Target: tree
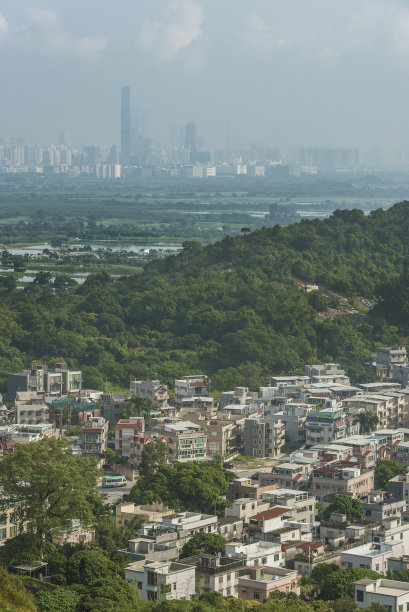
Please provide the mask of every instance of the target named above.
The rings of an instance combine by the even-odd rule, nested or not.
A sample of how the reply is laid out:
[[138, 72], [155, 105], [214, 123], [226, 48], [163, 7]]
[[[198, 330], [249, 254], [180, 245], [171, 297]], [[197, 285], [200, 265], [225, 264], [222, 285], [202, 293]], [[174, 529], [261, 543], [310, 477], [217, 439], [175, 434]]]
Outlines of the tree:
[[228, 504], [222, 496], [226, 495], [228, 488], [227, 472], [211, 464], [187, 462], [178, 464], [174, 467], [167, 465], [161, 465], [153, 476], [140, 478], [130, 492], [130, 499], [139, 505], [159, 501], [171, 507], [185, 509], [191, 511], [216, 514], [224, 517], [224, 511]]
[[323, 581], [321, 589], [321, 594], [324, 600], [336, 600], [346, 596], [349, 597], [353, 597], [354, 593], [354, 582], [363, 578], [376, 579], [383, 577], [380, 574], [372, 570], [363, 568], [349, 568], [345, 569], [339, 569], [336, 571], [330, 573]]
[[99, 579], [114, 577], [118, 575], [118, 569], [115, 563], [111, 561], [105, 552], [98, 548], [90, 549], [83, 548], [76, 551], [70, 558], [67, 567], [67, 584], [81, 584], [86, 586], [98, 578]]
[[182, 557], [188, 557], [202, 553], [214, 555], [220, 553], [224, 554], [225, 550], [226, 540], [216, 533], [202, 533], [198, 532], [182, 547]]
[[35, 595], [35, 600], [40, 612], [76, 612], [80, 599], [80, 595], [72, 590], [62, 588], [58, 588], [51, 591], [38, 591]]
[[406, 467], [400, 465], [396, 460], [392, 459], [385, 459], [383, 460], [379, 460], [375, 468], [375, 487], [379, 489], [386, 490], [389, 480], [400, 474], [406, 474]]
[[318, 584], [322, 584], [331, 573], [338, 570], [340, 568], [334, 563], [318, 563], [314, 568], [311, 575], [311, 579]]
[[359, 499], [355, 499], [345, 495], [337, 495], [331, 502], [324, 512], [325, 518], [329, 518], [331, 513], [337, 513], [346, 514], [348, 518], [353, 519], [361, 519], [364, 515], [363, 511], [362, 504]]
[[370, 411], [365, 411], [359, 413], [356, 418], [355, 422], [359, 422], [360, 426], [360, 433], [365, 434], [369, 433], [375, 430], [379, 422], [379, 418], [374, 412]]
[[154, 474], [159, 466], [167, 463], [168, 459], [168, 446], [165, 440], [158, 440], [158, 441], [145, 444], [141, 454], [141, 459], [139, 469], [140, 476], [150, 476]]
[[66, 519], [77, 518], [88, 520], [92, 519], [91, 506], [91, 498], [96, 495], [97, 471], [94, 460], [75, 457], [66, 452], [64, 442], [54, 439], [44, 439], [30, 444], [16, 444], [12, 452], [5, 455], [0, 465], [0, 488], [2, 492], [0, 503], [3, 508], [14, 508], [19, 524], [29, 523], [38, 537], [40, 555], [42, 556], [44, 539], [53, 527], [59, 527]]
[[110, 448], [107, 448], [105, 452], [105, 459], [108, 465], [110, 465], [117, 464], [121, 462], [121, 458], [117, 456], [114, 450]]
[[110, 555], [115, 554], [118, 550], [126, 548], [129, 540], [135, 537], [137, 532], [143, 525], [147, 519], [146, 515], [141, 515], [135, 517], [124, 526], [116, 525], [112, 516], [101, 517], [96, 525], [96, 538], [100, 547]]

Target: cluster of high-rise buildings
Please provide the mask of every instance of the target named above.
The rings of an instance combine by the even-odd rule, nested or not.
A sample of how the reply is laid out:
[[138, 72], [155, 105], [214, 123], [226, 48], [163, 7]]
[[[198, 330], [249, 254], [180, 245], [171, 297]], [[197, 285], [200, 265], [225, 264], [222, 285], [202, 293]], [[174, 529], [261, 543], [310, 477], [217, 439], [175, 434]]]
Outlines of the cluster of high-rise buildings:
[[167, 145], [163, 144], [145, 134], [145, 112], [139, 105], [137, 88], [126, 86], [121, 89], [120, 118], [120, 144], [94, 144], [78, 149], [73, 146], [69, 130], [61, 130], [58, 144], [43, 145], [26, 143], [20, 138], [13, 137], [7, 140], [0, 139], [0, 173], [38, 173], [62, 175], [73, 178], [84, 175], [100, 178], [116, 178], [132, 174], [145, 177], [162, 176], [203, 178], [228, 175], [273, 176], [278, 177], [312, 175], [322, 172], [340, 172], [389, 167], [402, 168], [409, 166], [409, 154], [403, 151], [388, 156], [378, 151], [372, 151], [362, 156], [358, 148], [326, 147], [301, 147], [282, 152], [278, 147], [248, 146], [227, 146], [223, 149], [208, 149], [198, 132], [196, 121], [189, 121], [183, 126], [171, 125]]

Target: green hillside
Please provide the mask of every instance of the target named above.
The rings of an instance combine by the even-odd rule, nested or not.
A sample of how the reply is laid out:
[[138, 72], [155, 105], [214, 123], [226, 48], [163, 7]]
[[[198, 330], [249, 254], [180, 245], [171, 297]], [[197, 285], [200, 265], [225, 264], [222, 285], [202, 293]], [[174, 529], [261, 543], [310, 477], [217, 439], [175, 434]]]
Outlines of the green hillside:
[[[305, 361], [339, 360], [350, 372], [354, 380], [367, 379], [371, 372], [362, 364], [370, 359], [375, 343], [406, 341], [408, 310], [407, 280], [404, 291], [397, 291], [408, 268], [409, 244], [409, 202], [403, 202], [386, 211], [378, 210], [366, 217], [359, 211], [337, 211], [327, 220], [303, 221], [294, 225], [261, 230], [204, 247], [195, 242], [185, 242], [183, 253], [148, 264], [143, 273], [114, 281], [105, 273], [92, 276], [77, 290], [63, 289], [54, 294], [47, 279], [23, 291], [3, 289], [0, 307], [0, 367], [3, 375], [11, 368], [29, 365], [32, 360], [66, 358], [69, 364], [83, 367], [86, 386], [104, 388], [106, 380], [116, 387], [128, 387], [130, 377], [157, 377], [168, 382], [179, 376], [200, 371], [211, 375], [213, 389], [218, 390], [241, 384], [253, 387], [265, 383], [269, 375], [301, 372]], [[347, 296], [386, 297], [369, 317], [357, 315], [319, 321], [317, 311], [326, 307], [321, 295], [303, 293], [295, 283], [300, 280], [317, 283]], [[391, 298], [393, 288], [399, 301]]]

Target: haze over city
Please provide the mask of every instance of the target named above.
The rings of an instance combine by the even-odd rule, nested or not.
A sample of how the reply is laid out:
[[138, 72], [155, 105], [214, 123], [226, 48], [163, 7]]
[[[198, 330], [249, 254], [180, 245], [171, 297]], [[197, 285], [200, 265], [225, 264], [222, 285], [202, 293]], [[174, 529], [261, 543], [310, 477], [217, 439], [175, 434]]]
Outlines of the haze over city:
[[159, 0], [151, 4], [123, 0], [118, 5], [103, 0], [38, 2], [34, 0], [3, 0], [0, 4], [0, 42], [2, 97], [0, 136], [6, 139], [15, 135], [30, 143], [56, 142], [61, 129], [71, 130], [73, 146], [120, 142], [120, 95], [122, 86], [130, 85], [139, 91], [139, 105], [145, 116], [144, 134], [168, 144], [171, 124], [183, 125], [192, 120], [197, 122], [206, 147], [211, 148], [259, 143], [268, 146], [328, 146], [391, 149], [406, 149], [408, 136], [404, 100], [408, 92], [409, 26], [409, 6], [402, 0], [328, 2], [324, 0], [260, 1], [251, 5], [243, 0]]

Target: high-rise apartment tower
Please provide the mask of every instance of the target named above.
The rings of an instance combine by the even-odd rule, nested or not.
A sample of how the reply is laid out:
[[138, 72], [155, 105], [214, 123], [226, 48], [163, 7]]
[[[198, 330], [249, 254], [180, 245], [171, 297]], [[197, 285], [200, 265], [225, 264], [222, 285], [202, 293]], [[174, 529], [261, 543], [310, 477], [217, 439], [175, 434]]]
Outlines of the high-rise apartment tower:
[[121, 162], [124, 164], [137, 164], [139, 161], [140, 138], [139, 131], [139, 115], [136, 103], [136, 93], [134, 87], [122, 87], [121, 94]]

